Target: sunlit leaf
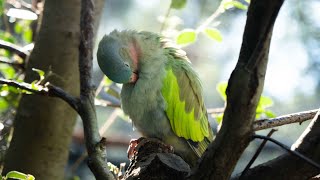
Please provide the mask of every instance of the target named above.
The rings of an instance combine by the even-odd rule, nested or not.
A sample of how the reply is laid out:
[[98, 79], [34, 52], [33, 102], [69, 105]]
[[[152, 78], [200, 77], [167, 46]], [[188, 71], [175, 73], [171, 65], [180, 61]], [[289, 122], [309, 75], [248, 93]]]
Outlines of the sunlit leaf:
[[3, 97], [8, 95], [9, 93], [9, 86], [7, 85], [2, 85], [0, 89], [0, 96], [2, 96]]
[[36, 90], [38, 90], [37, 84], [38, 82], [38, 80], [34, 80], [31, 84], [31, 89]]
[[181, 31], [177, 37], [176, 39], [176, 43], [179, 45], [186, 45], [192, 43], [196, 40], [197, 36], [195, 30], [191, 29], [186, 29], [182, 31]]
[[244, 1], [250, 4], [251, 1], [250, 0], [246, 0]]
[[34, 12], [27, 10], [24, 9], [10, 8], [7, 13], [7, 17], [8, 16], [15, 18], [29, 20], [36, 20], [38, 18], [37, 14], [34, 13]]
[[247, 5], [245, 5], [238, 1], [228, 1], [223, 4], [223, 5], [225, 9], [229, 9], [234, 7], [239, 9], [246, 10], [247, 10], [248, 6], [247, 8]]
[[4, 1], [2, 0], [0, 0], [0, 17], [3, 13], [4, 7]]
[[223, 114], [223, 113], [216, 116], [215, 117], [216, 120], [219, 125], [222, 121], [223, 119]]
[[261, 106], [263, 108], [271, 107], [273, 104], [273, 103], [272, 99], [266, 96], [261, 96], [259, 102], [258, 106]]
[[185, 7], [187, 2], [187, 0], [172, 0], [171, 3], [170, 7], [174, 9], [181, 9]]
[[23, 27], [21, 23], [20, 22], [16, 22], [18, 23], [15, 23], [14, 29], [15, 33], [20, 34], [22, 33], [23, 29]]
[[45, 72], [39, 69], [33, 68], [31, 69], [36, 72], [37, 72], [40, 78], [39, 82], [40, 80], [41, 82], [44, 78]]
[[265, 114], [268, 118], [273, 118], [277, 116], [270, 110], [267, 110], [264, 112]]
[[32, 41], [32, 37], [33, 33], [31, 29], [29, 28], [23, 33], [23, 37], [24, 41], [28, 42], [26, 43], [31, 43]]
[[35, 178], [35, 177], [29, 174], [25, 174], [17, 171], [11, 171], [7, 173], [6, 178], [9, 178], [21, 180], [34, 180]]
[[4, 76], [6, 79], [10, 79], [14, 78], [15, 74], [15, 71], [13, 67], [9, 65], [5, 64], [0, 64], [0, 71]]
[[16, 38], [9, 33], [7, 32], [0, 31], [0, 39], [11, 43], [15, 43], [16, 42]]
[[226, 91], [228, 83], [226, 82], [221, 82], [217, 84], [216, 89], [221, 97], [222, 97], [222, 98], [225, 102], [227, 97], [226, 95]]
[[223, 41], [221, 40], [223, 39], [221, 34], [220, 31], [214, 28], [205, 28], [203, 32], [210, 38], [219, 42]]
[[2, 111], [8, 108], [8, 103], [4, 98], [0, 97], [0, 111]]
[[112, 81], [106, 76], [105, 75], [103, 79], [104, 81], [104, 86], [109, 86], [114, 82]]

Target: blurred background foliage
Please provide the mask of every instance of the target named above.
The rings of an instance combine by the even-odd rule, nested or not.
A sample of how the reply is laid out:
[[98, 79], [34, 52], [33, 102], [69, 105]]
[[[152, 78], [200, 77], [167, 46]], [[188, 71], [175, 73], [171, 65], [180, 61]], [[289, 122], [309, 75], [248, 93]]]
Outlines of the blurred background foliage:
[[[245, 0], [217, 0], [213, 1], [205, 0], [152, 0], [148, 1], [136, 0], [107, 0], [105, 5], [96, 40], [115, 29], [121, 30], [128, 29], [133, 29], [160, 33], [176, 42], [187, 54], [203, 83], [206, 105], [208, 109], [211, 125], [215, 132], [222, 117], [221, 110], [225, 104], [225, 93], [226, 83], [237, 61], [246, 19], [246, 11], [249, 1]], [[257, 110], [257, 119], [269, 117], [318, 108], [319, 102], [320, 78], [319, 74], [320, 64], [320, 24], [318, 11], [320, 7], [320, 2], [316, 0], [303, 1], [293, 0], [285, 2], [275, 25], [270, 52], [269, 64], [265, 84], [265, 89]], [[96, 101], [99, 124], [101, 134], [108, 139], [108, 160], [118, 167], [121, 162], [128, 162], [126, 151], [130, 139], [139, 137], [127, 116], [124, 115], [120, 108], [119, 92], [121, 91], [121, 86], [113, 83], [104, 76], [94, 60], [94, 83], [97, 87], [97, 97]], [[32, 4], [31, 0], [0, 0], [0, 39], [18, 46], [24, 52], [28, 53], [33, 47], [38, 16], [42, 9], [42, 3]], [[0, 93], [0, 163], [9, 144], [12, 123], [20, 95], [17, 89], [6, 86], [1, 86]], [[73, 142], [70, 147], [70, 155], [68, 164], [66, 168], [66, 179], [94, 179], [85, 162], [86, 156], [81, 121], [78, 121], [74, 131]], [[23, 81], [25, 64], [26, 60], [7, 50], [0, 48], [0, 77], [19, 81]], [[308, 123], [281, 126], [278, 132], [273, 135], [274, 138], [290, 146], [300, 135]], [[269, 142], [255, 164], [262, 163], [285, 152]], [[235, 172], [241, 172], [261, 142], [254, 141], [247, 149], [237, 166]], [[268, 130], [257, 132], [261, 134], [266, 134]]]

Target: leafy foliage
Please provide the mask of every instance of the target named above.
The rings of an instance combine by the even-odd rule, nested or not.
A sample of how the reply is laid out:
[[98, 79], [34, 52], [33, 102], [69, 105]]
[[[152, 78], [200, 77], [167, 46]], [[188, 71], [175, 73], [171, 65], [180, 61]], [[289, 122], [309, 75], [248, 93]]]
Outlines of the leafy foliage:
[[211, 28], [209, 27], [203, 30], [203, 32], [210, 38], [218, 42], [222, 42], [223, 38], [219, 30], [215, 28]]
[[[209, 26], [215, 19], [216, 18], [227, 10], [233, 8], [235, 8], [243, 10], [247, 10], [248, 6], [239, 1], [235, 0], [222, 0], [220, 4], [216, 11], [209, 17], [204, 21], [205, 22], [195, 29], [185, 29], [181, 31], [178, 32], [176, 38], [176, 43], [179, 45], [185, 46], [195, 42], [197, 38], [197, 35], [202, 32], [203, 33], [208, 37], [213, 40], [217, 42], [221, 42], [223, 39], [222, 35], [218, 29]], [[174, 9], [182, 9], [185, 5], [186, 4], [181, 1], [175, 1], [173, 0], [171, 5], [170, 8], [178, 7]], [[176, 5], [179, 4], [180, 6]], [[172, 5], [175, 4], [175, 6]]]
[[[273, 102], [271, 98], [266, 96], [261, 95], [256, 111], [256, 119], [257, 119], [263, 116], [264, 117], [272, 118], [276, 116], [275, 115], [272, 111], [267, 108], [270, 108], [273, 104]], [[226, 93], [226, 91], [228, 83], [226, 82], [220, 82], [216, 87], [216, 89], [220, 96], [224, 101], [226, 103], [227, 98]], [[223, 116], [223, 114], [219, 114], [215, 116], [219, 124], [222, 120]]]
[[184, 45], [192, 43], [196, 40], [197, 35], [195, 30], [191, 29], [186, 29], [182, 31], [181, 31], [179, 35], [178, 35], [176, 39], [176, 43], [180, 45]]
[[7, 173], [6, 176], [1, 176], [1, 180], [6, 180], [10, 178], [10, 179], [23, 180], [35, 180], [35, 177], [33, 175], [27, 174], [22, 173], [17, 171], [11, 171]]
[[227, 11], [227, 9], [236, 8], [243, 10], [247, 10], [248, 8], [248, 6], [244, 4], [239, 1], [233, 0], [225, 0], [223, 1], [222, 2], [223, 6]]
[[171, 3], [170, 8], [177, 9], [181, 9], [185, 7], [187, 2], [187, 0], [172, 0]]

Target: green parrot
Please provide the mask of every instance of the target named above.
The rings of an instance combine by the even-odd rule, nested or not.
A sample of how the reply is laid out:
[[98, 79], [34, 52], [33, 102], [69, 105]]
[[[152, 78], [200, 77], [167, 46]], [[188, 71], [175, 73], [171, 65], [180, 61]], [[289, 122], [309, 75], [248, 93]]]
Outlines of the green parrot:
[[197, 73], [193, 70], [185, 52], [175, 46], [173, 43], [157, 34], [143, 31], [141, 32], [130, 30], [120, 31], [115, 30], [109, 34], [103, 37], [99, 44], [97, 55], [98, 64], [106, 76], [114, 82], [123, 84], [121, 92], [121, 101], [123, 112], [129, 116], [137, 130], [145, 137], [158, 139], [174, 148], [174, 152], [182, 157], [192, 168], [204, 152], [213, 138], [213, 133], [209, 123], [203, 97], [202, 87]]

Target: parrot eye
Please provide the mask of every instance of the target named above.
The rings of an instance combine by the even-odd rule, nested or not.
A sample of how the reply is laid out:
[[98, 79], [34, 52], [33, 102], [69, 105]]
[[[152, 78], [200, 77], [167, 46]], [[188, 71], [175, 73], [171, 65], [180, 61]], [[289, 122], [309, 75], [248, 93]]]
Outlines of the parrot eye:
[[129, 67], [129, 64], [128, 63], [124, 63], [125, 66]]

